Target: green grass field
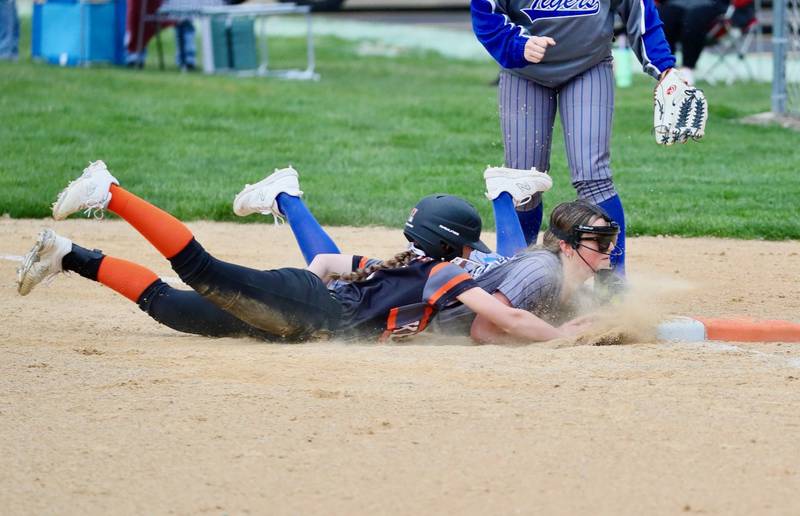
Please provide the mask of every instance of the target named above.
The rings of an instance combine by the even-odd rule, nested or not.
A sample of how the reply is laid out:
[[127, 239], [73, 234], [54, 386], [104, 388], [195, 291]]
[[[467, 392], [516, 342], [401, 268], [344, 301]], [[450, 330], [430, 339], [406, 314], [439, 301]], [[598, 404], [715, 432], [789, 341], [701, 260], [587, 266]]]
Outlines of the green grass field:
[[[501, 164], [503, 156], [494, 88], [489, 85], [497, 71], [492, 63], [450, 61], [433, 54], [410, 53], [394, 58], [357, 56], [357, 43], [317, 37], [319, 82], [296, 82], [257, 78], [249, 79], [158, 71], [152, 66], [143, 71], [98, 67], [86, 69], [61, 68], [28, 61], [0, 64], [0, 213], [16, 217], [46, 217], [57, 192], [91, 160], [103, 159], [127, 188], [184, 219], [234, 220], [230, 201], [246, 182], [255, 182], [274, 168], [293, 164], [300, 172], [306, 200], [323, 224], [400, 226], [410, 208], [424, 193], [445, 192], [466, 196], [482, 210], [488, 228], [492, 223], [490, 204], [482, 197], [482, 172], [487, 164]], [[741, 116], [769, 110], [770, 85], [704, 86], [710, 103], [710, 118], [704, 142], [664, 148], [656, 145], [652, 137], [652, 81], [641, 76], [631, 88], [618, 92], [612, 155], [616, 184], [626, 207], [630, 234], [706, 235], [771, 239], [800, 238], [797, 203], [800, 198], [800, 134], [780, 128], [746, 126], [737, 121]], [[558, 202], [574, 198], [558, 126], [551, 168], [555, 186], [545, 199], [547, 212]], [[271, 42], [275, 55], [302, 55], [300, 39], [284, 39]]]

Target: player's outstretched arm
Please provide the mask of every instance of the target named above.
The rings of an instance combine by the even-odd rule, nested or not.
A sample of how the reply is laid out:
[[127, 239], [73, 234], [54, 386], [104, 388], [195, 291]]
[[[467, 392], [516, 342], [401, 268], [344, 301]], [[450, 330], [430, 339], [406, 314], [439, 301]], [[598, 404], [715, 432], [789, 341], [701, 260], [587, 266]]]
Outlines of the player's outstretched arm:
[[527, 311], [511, 307], [507, 299], [500, 293], [492, 295], [480, 288], [472, 288], [459, 295], [457, 299], [477, 314], [471, 329], [471, 337], [479, 343], [526, 343], [546, 341], [571, 335], [569, 331], [562, 330], [551, 325]]

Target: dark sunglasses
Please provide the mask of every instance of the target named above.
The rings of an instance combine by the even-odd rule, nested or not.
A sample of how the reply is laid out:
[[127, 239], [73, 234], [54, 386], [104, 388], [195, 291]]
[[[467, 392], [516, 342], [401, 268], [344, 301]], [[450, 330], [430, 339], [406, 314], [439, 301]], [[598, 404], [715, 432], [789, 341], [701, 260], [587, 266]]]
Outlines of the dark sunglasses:
[[589, 240], [597, 242], [599, 252], [607, 255], [612, 244], [616, 245], [617, 237], [621, 227], [615, 222], [607, 219], [608, 225], [602, 226], [593, 226], [580, 224], [573, 226], [572, 230], [568, 233], [563, 232], [554, 227], [549, 229], [555, 236], [563, 240], [576, 249], [579, 247], [586, 247], [579, 242]]
[[[609, 221], [608, 225], [602, 226], [576, 225], [573, 229], [573, 233], [576, 243], [583, 241], [593, 241], [597, 242], [598, 252], [609, 255], [608, 250], [611, 248], [612, 244], [616, 245], [617, 239], [620, 229], [619, 225], [615, 222]], [[591, 235], [587, 237], [584, 235]]]
[[[597, 242], [597, 251], [603, 254], [609, 254], [608, 251], [612, 244], [616, 244], [617, 236], [601, 236], [603, 237], [585, 238], [580, 239], [580, 242], [588, 241], [592, 241]], [[582, 245], [581, 245], [583, 247], [587, 247]]]

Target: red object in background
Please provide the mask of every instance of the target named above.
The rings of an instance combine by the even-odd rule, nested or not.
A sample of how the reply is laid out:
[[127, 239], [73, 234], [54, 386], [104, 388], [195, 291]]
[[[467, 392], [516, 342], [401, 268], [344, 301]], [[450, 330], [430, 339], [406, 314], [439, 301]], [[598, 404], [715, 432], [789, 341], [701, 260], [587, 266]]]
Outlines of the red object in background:
[[144, 23], [141, 47], [138, 43], [141, 17], [143, 4], [146, 2], [145, 11], [146, 15], [151, 15], [155, 13], [162, 4], [162, 0], [128, 0], [127, 5], [126, 32], [126, 41], [128, 53], [134, 53], [141, 49], [144, 50], [149, 42], [156, 33], [156, 31], [175, 24], [171, 21], [158, 23], [150, 21]]

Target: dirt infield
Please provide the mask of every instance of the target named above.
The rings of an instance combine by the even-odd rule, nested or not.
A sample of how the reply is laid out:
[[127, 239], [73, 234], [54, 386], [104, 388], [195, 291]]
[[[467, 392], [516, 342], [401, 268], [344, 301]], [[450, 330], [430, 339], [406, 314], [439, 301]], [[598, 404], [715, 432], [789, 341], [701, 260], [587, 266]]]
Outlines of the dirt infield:
[[[464, 339], [425, 339], [409, 345], [340, 344], [271, 345], [249, 340], [203, 338], [178, 334], [153, 322], [132, 303], [105, 288], [76, 276], [60, 277], [23, 299], [14, 292], [14, 261], [0, 259], [0, 506], [3, 514], [671, 514], [796, 514], [800, 505], [800, 344], [656, 344], [648, 335], [648, 324], [666, 314], [709, 316], [744, 315], [800, 321], [799, 243], [663, 238], [629, 239], [631, 301], [617, 308], [629, 336], [623, 346], [474, 346]], [[287, 226], [190, 223], [199, 240], [218, 257], [258, 267], [302, 264]], [[78, 242], [146, 265], [172, 278], [168, 263], [123, 222], [70, 221], [54, 226]], [[336, 227], [330, 231], [343, 248], [377, 256], [389, 256], [404, 243], [396, 230]], [[27, 251], [43, 221], [0, 219], [0, 255], [20, 255]]]

